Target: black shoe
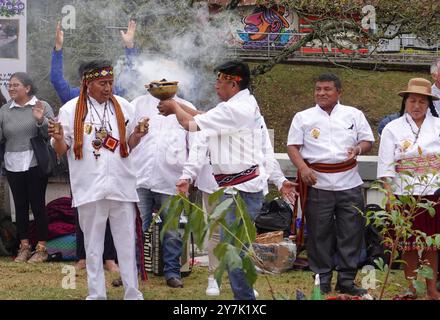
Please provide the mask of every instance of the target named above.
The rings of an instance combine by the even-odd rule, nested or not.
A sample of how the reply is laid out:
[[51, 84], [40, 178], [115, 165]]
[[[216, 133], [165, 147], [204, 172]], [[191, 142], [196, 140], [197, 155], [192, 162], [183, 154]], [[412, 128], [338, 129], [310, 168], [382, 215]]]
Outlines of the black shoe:
[[166, 279], [167, 286], [174, 288], [183, 288], [183, 284], [181, 280], [178, 278], [171, 278], [167, 280]]
[[331, 291], [331, 284], [329, 283], [322, 283], [321, 282], [320, 287], [321, 294], [329, 294]]
[[119, 287], [123, 285], [122, 279], [120, 278], [116, 279], [112, 281], [112, 286], [115, 287]]
[[341, 285], [337, 283], [335, 289], [337, 291], [338, 291], [343, 294], [346, 294], [354, 296], [362, 296], [368, 293], [369, 292], [365, 289], [359, 287], [354, 284], [348, 285], [349, 286], [343, 285]]

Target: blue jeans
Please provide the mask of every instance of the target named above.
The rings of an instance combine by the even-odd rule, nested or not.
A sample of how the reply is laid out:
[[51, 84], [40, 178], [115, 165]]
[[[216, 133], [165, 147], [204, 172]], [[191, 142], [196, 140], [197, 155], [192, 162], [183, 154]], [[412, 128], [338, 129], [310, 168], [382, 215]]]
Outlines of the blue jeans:
[[[233, 293], [236, 300], [255, 300], [255, 296], [252, 287], [246, 282], [245, 274], [242, 269], [238, 268], [231, 270], [228, 267], [228, 275]], [[248, 212], [252, 221], [254, 221], [258, 213], [260, 213], [263, 204], [264, 198], [262, 191], [255, 193], [251, 193], [247, 192], [239, 191], [239, 194], [244, 201]], [[228, 225], [230, 225], [235, 219], [235, 213], [236, 205], [234, 201], [229, 209], [227, 214], [225, 218]], [[221, 200], [221, 202], [229, 198], [232, 198], [232, 195], [228, 194], [224, 194]], [[222, 229], [221, 237], [224, 238], [224, 234]], [[244, 253], [242, 251], [242, 256]]]
[[[174, 231], [170, 231], [165, 233], [162, 246], [163, 246], [164, 275], [166, 280], [172, 278], [176, 278], [180, 279], [180, 268], [181, 270], [180, 259], [182, 252], [183, 242], [180, 233], [176, 230]], [[144, 232], [148, 229], [152, 221], [152, 215], [155, 209], [159, 210], [162, 205], [167, 203], [172, 196], [170, 195], [154, 192], [148, 189], [140, 188], [137, 191], [139, 199], [138, 207], [139, 209], [142, 221], [142, 228]], [[165, 218], [168, 208], [165, 208], [160, 215], [163, 222]]]

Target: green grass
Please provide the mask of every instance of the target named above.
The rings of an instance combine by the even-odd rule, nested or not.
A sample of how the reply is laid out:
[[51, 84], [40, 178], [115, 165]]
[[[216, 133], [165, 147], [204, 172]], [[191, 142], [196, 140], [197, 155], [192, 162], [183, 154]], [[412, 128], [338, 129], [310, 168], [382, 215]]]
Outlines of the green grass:
[[[288, 64], [277, 64], [269, 73], [254, 79], [254, 93], [265, 117], [268, 127], [275, 130], [275, 148], [276, 152], [286, 153], [287, 136], [293, 116], [298, 112], [314, 105], [313, 89], [314, 85], [313, 79], [321, 73], [330, 72], [337, 74], [341, 78], [343, 85], [343, 92], [340, 103], [357, 107], [364, 112], [377, 140], [377, 125], [382, 117], [400, 110], [401, 100], [397, 93], [405, 88], [409, 79], [415, 77], [422, 77], [433, 81], [428, 73], [418, 72], [406, 72], [390, 71], [386, 72], [357, 70], [348, 70], [344, 68], [332, 68], [321, 66], [295, 65]], [[378, 142], [373, 149], [372, 154], [377, 154]]]
[[[10, 257], [1, 257], [0, 262], [1, 275], [0, 280], [0, 300], [80, 300], [85, 299], [87, 292], [86, 274], [84, 270], [80, 271], [76, 274], [76, 289], [63, 289], [61, 284], [66, 274], [62, 273], [64, 265], [73, 265], [73, 262], [59, 263], [45, 263], [37, 265], [15, 263]], [[150, 275], [148, 281], [140, 283], [140, 289], [143, 293], [145, 299], [152, 300], [225, 300], [229, 300], [233, 297], [226, 275], [224, 279], [221, 295], [213, 298], [205, 296], [205, 291], [207, 283], [207, 267], [195, 267], [190, 277], [183, 278], [184, 288], [180, 289], [173, 289], [166, 286], [164, 278]], [[277, 275], [259, 275], [255, 288], [259, 291], [260, 295], [259, 299], [266, 300], [272, 300], [270, 288], [272, 286], [278, 298], [285, 298], [294, 299], [296, 289], [303, 291], [309, 297], [313, 286], [313, 280], [311, 271], [291, 271]], [[396, 294], [403, 291], [402, 287], [405, 283], [401, 270], [392, 270], [390, 283], [399, 284], [391, 286], [384, 298], [389, 299]], [[112, 287], [111, 282], [119, 276], [106, 271], [107, 291], [108, 299], [123, 299], [123, 287]], [[371, 294], [377, 296], [379, 292], [371, 289]], [[359, 272], [357, 281], [360, 282], [363, 275]], [[378, 273], [378, 279], [382, 278]]]
[[[341, 100], [343, 104], [355, 106], [364, 112], [377, 138], [376, 130], [379, 120], [384, 116], [399, 110], [401, 101], [397, 93], [405, 87], [411, 77], [423, 77], [431, 80], [427, 73], [394, 72], [378, 72], [340, 69], [324, 67], [280, 64], [267, 74], [255, 80], [254, 91], [269, 128], [275, 129], [275, 152], [286, 152], [287, 135], [294, 113], [314, 105], [313, 98], [313, 78], [324, 72], [333, 72], [339, 75], [343, 82], [343, 94]], [[46, 263], [39, 265], [17, 264], [7, 257], [0, 259], [0, 299], [19, 299], [68, 300], [83, 299], [87, 296], [86, 271], [77, 272], [75, 290], [66, 290], [61, 287], [62, 279], [67, 275], [62, 273], [63, 263]], [[185, 287], [181, 289], [171, 289], [166, 286], [163, 277], [150, 276], [147, 282], [141, 283], [140, 288], [147, 300], [162, 300], [171, 299], [176, 300], [233, 299], [227, 277], [224, 278], [221, 297], [209, 298], [205, 296], [207, 280], [207, 268], [196, 267], [189, 277], [183, 279]], [[260, 292], [260, 299], [272, 299], [270, 287], [274, 288], [275, 294], [293, 299], [297, 288], [309, 296], [312, 290], [313, 281], [311, 272], [297, 271], [290, 271], [279, 275], [259, 276], [255, 287]], [[391, 285], [384, 298], [390, 299], [396, 294], [402, 292], [405, 282], [401, 270], [393, 270], [390, 281]], [[108, 299], [123, 299], [123, 289], [111, 287], [111, 283], [117, 276], [106, 272]], [[378, 289], [370, 291], [373, 295], [378, 296]], [[363, 275], [359, 272], [358, 279], [359, 284]], [[378, 142], [372, 152], [377, 152]], [[383, 276], [377, 272], [379, 280]]]

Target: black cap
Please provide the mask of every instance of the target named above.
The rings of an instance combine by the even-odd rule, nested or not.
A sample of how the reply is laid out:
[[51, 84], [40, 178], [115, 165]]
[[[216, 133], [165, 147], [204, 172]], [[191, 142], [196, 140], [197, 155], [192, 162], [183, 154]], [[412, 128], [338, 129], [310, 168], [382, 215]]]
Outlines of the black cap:
[[224, 63], [220, 65], [215, 68], [215, 71], [221, 72], [228, 75], [239, 76], [245, 79], [249, 79], [250, 77], [250, 73], [249, 66], [244, 62], [237, 60], [232, 60]]
[[215, 72], [220, 72], [227, 75], [236, 76], [238, 76], [243, 80], [239, 81], [239, 85], [241, 90], [248, 88], [250, 80], [250, 70], [248, 64], [242, 61], [236, 60], [232, 60], [224, 63], [220, 65], [215, 68]]

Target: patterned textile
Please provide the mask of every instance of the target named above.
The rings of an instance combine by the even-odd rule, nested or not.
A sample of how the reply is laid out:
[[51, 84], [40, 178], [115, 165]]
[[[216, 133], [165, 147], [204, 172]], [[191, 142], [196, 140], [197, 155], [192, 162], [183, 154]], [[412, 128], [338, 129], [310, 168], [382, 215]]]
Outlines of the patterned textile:
[[76, 238], [75, 234], [70, 234], [63, 236], [50, 240], [46, 244], [47, 251], [49, 255], [61, 254], [62, 260], [77, 260], [76, 253]]
[[239, 76], [237, 75], [229, 75], [224, 73], [218, 72], [217, 77], [218, 80], [233, 81], [239, 82], [243, 79]]
[[234, 186], [235, 185], [240, 184], [253, 179], [259, 176], [259, 165], [255, 165], [241, 172], [232, 174], [222, 174], [214, 175], [214, 177], [220, 187]]
[[95, 80], [100, 79], [112, 79], [114, 74], [113, 73], [113, 69], [111, 66], [100, 69], [96, 69], [89, 72], [84, 75], [85, 80], [89, 82]]
[[[66, 235], [75, 233], [75, 213], [73, 208], [71, 207], [72, 203], [72, 199], [69, 197], [62, 197], [49, 202], [46, 206], [46, 211], [48, 218], [48, 240], [51, 240]], [[37, 241], [36, 238], [36, 225], [34, 220], [30, 224], [29, 229], [30, 241], [32, 245], [35, 245]]]
[[440, 157], [436, 155], [431, 155], [427, 156], [417, 157], [403, 159], [398, 161], [396, 167], [396, 172], [409, 171], [413, 171], [420, 174], [427, 173], [432, 170], [440, 171]]

